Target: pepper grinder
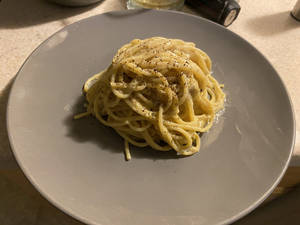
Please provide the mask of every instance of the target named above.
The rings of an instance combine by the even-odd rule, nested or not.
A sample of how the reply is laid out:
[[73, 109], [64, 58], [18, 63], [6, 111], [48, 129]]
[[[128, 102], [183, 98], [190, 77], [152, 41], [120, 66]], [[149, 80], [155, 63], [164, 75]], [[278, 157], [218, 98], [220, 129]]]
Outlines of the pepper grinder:
[[241, 8], [238, 2], [238, 0], [186, 0], [186, 3], [196, 10], [200, 15], [204, 17], [222, 25], [226, 27], [232, 24], [233, 21], [237, 18]]
[[300, 21], [300, 0], [298, 0], [296, 4], [291, 12], [292, 17], [296, 19], [298, 21]]

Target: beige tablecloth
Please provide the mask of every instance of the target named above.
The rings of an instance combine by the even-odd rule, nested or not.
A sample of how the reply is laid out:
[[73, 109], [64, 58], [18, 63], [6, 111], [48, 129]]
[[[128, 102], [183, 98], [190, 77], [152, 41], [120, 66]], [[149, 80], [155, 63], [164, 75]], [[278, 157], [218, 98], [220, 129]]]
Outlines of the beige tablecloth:
[[[8, 96], [16, 73], [24, 61], [35, 48], [43, 41], [58, 30], [69, 24], [90, 16], [113, 10], [125, 9], [125, 0], [104, 0], [98, 4], [86, 7], [78, 8], [61, 7], [43, 0], [3, 0], [0, 4], [0, 224], [9, 225], [22, 224], [81, 224], [63, 213], [51, 205], [42, 197], [38, 193], [26, 179], [16, 164], [9, 146], [6, 127], [6, 108]], [[241, 0], [240, 4], [242, 8], [239, 18], [228, 28], [246, 39], [267, 57], [279, 73], [289, 92], [294, 106], [296, 121], [300, 121], [300, 76], [300, 23], [291, 18], [290, 12], [296, 2], [295, 0], [275, 0], [271, 1], [251, 0]], [[264, 217], [270, 220], [272, 213], [276, 213], [281, 208], [277, 205], [276, 210], [271, 206], [264, 206], [264, 210], [258, 209], [251, 215], [242, 220], [239, 224], [260, 224], [259, 220]], [[297, 135], [294, 154], [291, 165], [300, 167], [300, 123], [297, 122]], [[293, 213], [295, 201], [286, 200], [286, 207], [292, 210], [282, 210], [286, 213], [279, 218], [290, 219], [297, 219]], [[271, 224], [289, 224], [287, 223], [280, 223], [281, 219], [276, 219]], [[191, 9], [184, 7], [185, 12], [194, 13]], [[273, 201], [270, 205], [276, 205]]]

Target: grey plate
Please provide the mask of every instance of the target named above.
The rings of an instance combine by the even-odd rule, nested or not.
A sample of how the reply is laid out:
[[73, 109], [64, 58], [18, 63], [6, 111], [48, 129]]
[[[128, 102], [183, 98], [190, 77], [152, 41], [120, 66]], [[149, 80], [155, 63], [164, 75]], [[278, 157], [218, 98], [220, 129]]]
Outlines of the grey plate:
[[[9, 100], [7, 121], [10, 141], [17, 160], [28, 178], [42, 194], [59, 208], [82, 221], [92, 224], [111, 225], [181, 225], [220, 224], [232, 222], [249, 212], [261, 203], [271, 192], [284, 174], [291, 156], [294, 139], [295, 125], [290, 100], [283, 84], [275, 70], [266, 59], [249, 43], [230, 31], [213, 23], [197, 17], [174, 12], [144, 10], [115, 12], [92, 17], [66, 27], [47, 40], [36, 49], [23, 65], [14, 84]], [[179, 158], [172, 152], [163, 153], [148, 149], [132, 149], [133, 160], [126, 162], [123, 155], [123, 141], [113, 130], [102, 126], [94, 118], [86, 118], [76, 121], [71, 120], [74, 114], [83, 111], [82, 105], [81, 88], [86, 79], [109, 65], [116, 50], [124, 44], [135, 38], [146, 38], [153, 36], [161, 36], [181, 39], [194, 42], [212, 57], [214, 74], [219, 81], [224, 83], [227, 96], [226, 110], [208, 134], [203, 134], [201, 152], [190, 157]]]

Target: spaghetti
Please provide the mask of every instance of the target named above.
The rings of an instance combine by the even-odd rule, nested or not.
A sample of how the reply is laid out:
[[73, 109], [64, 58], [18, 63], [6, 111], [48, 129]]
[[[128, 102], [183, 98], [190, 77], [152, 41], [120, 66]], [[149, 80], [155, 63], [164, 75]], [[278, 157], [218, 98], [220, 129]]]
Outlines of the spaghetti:
[[125, 155], [128, 161], [131, 157], [129, 150], [129, 143], [139, 147], [151, 146], [154, 150], [167, 151], [173, 149], [180, 155], [192, 155], [200, 150], [200, 138], [198, 134], [209, 130], [213, 123], [216, 113], [224, 107], [225, 95], [222, 91], [222, 87], [211, 74], [211, 61], [208, 55], [200, 49], [196, 48], [194, 43], [184, 41], [176, 39], [168, 39], [160, 37], [154, 37], [143, 40], [136, 39], [120, 48], [114, 57], [110, 66], [104, 71], [95, 75], [86, 81], [83, 89], [88, 103], [86, 112], [74, 117], [78, 118], [92, 114], [103, 124], [113, 128], [125, 141]]

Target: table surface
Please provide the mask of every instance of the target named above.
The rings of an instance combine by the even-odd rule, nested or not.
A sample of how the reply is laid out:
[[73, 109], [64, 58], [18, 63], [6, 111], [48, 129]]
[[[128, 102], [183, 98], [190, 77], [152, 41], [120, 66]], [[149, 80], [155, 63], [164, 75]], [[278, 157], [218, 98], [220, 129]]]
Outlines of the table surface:
[[[0, 5], [0, 200], [0, 223], [6, 225], [13, 224], [81, 224], [54, 207], [38, 193], [26, 179], [15, 161], [9, 145], [6, 127], [6, 109], [8, 96], [15, 76], [24, 61], [37, 46], [55, 32], [67, 25], [87, 17], [114, 10], [125, 10], [126, 0], [104, 0], [99, 3], [86, 7], [74, 8], [64, 7], [41, 0], [1, 0]], [[280, 75], [287, 88], [293, 103], [296, 121], [300, 121], [300, 98], [296, 98], [300, 93], [300, 24], [290, 16], [290, 12], [297, 0], [275, 0], [271, 1], [251, 0], [241, 0], [240, 4], [242, 9], [238, 19], [228, 28], [246, 39], [268, 58]], [[300, 216], [296, 216], [296, 200], [300, 200], [299, 190], [295, 189], [293, 192], [256, 210], [236, 224], [261, 224], [262, 220], [270, 221], [274, 224], [291, 224], [286, 222], [300, 220]], [[291, 166], [300, 166], [300, 123], [296, 123], [296, 141]], [[188, 13], [197, 14], [192, 10], [185, 6], [183, 10]], [[274, 215], [278, 215], [281, 211], [280, 218], [275, 219]]]

